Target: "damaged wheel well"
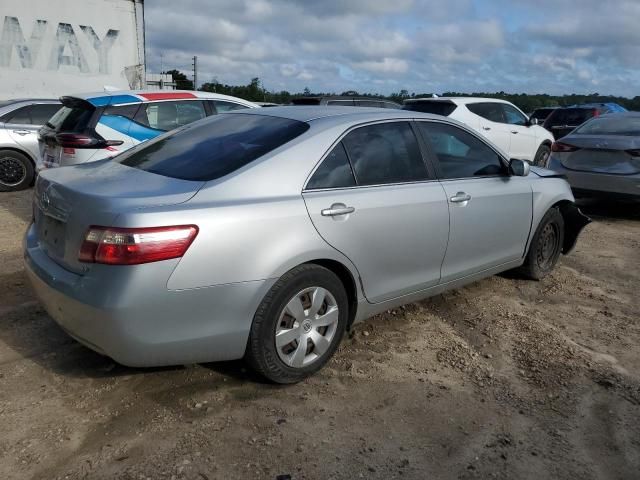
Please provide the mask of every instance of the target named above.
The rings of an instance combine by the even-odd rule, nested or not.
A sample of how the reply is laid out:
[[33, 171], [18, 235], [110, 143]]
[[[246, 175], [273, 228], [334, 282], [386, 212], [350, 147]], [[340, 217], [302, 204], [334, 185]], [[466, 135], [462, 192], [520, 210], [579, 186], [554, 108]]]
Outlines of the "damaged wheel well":
[[558, 208], [563, 217], [565, 226], [564, 239], [562, 250], [562, 253], [566, 255], [574, 248], [579, 234], [587, 224], [591, 223], [591, 219], [581, 212], [574, 202], [567, 200], [561, 200], [552, 206]]

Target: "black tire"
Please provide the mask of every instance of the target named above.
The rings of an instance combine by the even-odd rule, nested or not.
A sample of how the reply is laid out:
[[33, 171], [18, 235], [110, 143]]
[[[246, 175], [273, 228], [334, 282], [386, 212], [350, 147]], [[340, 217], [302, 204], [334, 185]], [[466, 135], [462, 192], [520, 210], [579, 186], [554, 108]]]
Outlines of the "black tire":
[[535, 156], [534, 161], [534, 165], [540, 167], [547, 168], [549, 161], [549, 157], [551, 150], [549, 146], [543, 143], [539, 148]]
[[558, 208], [553, 207], [545, 214], [538, 227], [531, 242], [524, 264], [520, 267], [519, 272], [528, 279], [539, 280], [543, 278], [551, 272], [555, 266], [561, 253], [564, 240], [564, 219]]
[[[256, 311], [250, 332], [245, 359], [252, 368], [271, 382], [282, 384], [290, 384], [298, 382], [320, 370], [332, 356], [338, 347], [346, 329], [349, 304], [345, 289], [340, 279], [330, 270], [314, 264], [304, 264], [289, 271], [278, 280], [267, 294]], [[309, 365], [297, 367], [293, 367], [284, 362], [278, 349], [276, 345], [276, 329], [284, 314], [286, 305], [300, 292], [314, 287], [320, 287], [328, 291], [335, 301], [338, 311], [338, 318], [332, 338], [326, 351]], [[316, 348], [311, 342], [311, 353]]]
[[10, 150], [0, 150], [0, 191], [6, 192], [22, 190], [28, 188], [32, 183], [34, 178], [35, 172], [34, 166], [29, 158], [25, 154]]

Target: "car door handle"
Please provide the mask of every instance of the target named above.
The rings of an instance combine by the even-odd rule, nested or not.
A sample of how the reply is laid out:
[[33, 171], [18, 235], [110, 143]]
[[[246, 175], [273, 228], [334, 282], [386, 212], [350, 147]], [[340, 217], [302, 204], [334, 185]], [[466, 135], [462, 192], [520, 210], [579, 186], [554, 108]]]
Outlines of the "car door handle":
[[464, 192], [457, 192], [457, 194], [451, 197], [450, 198], [450, 202], [453, 203], [465, 203], [470, 201], [472, 197]]
[[13, 130], [13, 133], [15, 133], [22, 136], [29, 134], [31, 132], [28, 130]]
[[511, 131], [512, 134], [517, 134], [520, 132], [516, 131]]
[[352, 207], [348, 207], [341, 204], [335, 204], [331, 206], [331, 208], [324, 209], [320, 212], [322, 216], [335, 216], [346, 215], [354, 212], [356, 208]]
[[491, 127], [485, 127], [487, 126], [483, 127], [482, 126], [483, 130], [489, 131], [490, 129], [491, 131]]

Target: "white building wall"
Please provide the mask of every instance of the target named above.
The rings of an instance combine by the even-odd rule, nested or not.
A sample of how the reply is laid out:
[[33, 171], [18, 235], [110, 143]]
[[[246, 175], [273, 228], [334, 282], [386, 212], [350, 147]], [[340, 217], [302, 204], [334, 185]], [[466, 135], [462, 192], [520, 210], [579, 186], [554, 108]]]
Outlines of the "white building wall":
[[0, 0], [0, 99], [24, 97], [56, 97], [66, 94], [100, 90], [107, 86], [123, 89], [144, 88], [144, 39], [143, 0]]

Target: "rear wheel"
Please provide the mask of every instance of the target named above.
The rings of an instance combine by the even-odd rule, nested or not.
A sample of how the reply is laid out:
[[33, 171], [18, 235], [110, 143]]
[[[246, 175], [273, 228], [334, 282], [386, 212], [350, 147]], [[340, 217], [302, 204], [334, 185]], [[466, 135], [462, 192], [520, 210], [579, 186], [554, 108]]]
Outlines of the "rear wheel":
[[10, 150], [2, 150], [0, 153], [0, 191], [14, 191], [26, 189], [30, 186], [34, 176], [34, 166], [28, 157], [21, 153]]
[[550, 147], [547, 145], [541, 145], [538, 150], [534, 159], [534, 165], [540, 167], [547, 168], [549, 162], [549, 158], [551, 151]]
[[348, 301], [346, 292], [339, 278], [328, 269], [315, 265], [307, 264], [295, 268], [281, 277], [268, 293], [255, 314], [247, 347], [246, 359], [256, 371], [271, 381], [283, 384], [299, 382], [322, 368], [335, 352], [345, 331], [348, 317]]
[[536, 280], [542, 279], [552, 271], [556, 264], [561, 253], [564, 240], [564, 220], [558, 208], [554, 207], [547, 212], [540, 223], [534, 235], [527, 255], [524, 264], [519, 270], [525, 277]]

